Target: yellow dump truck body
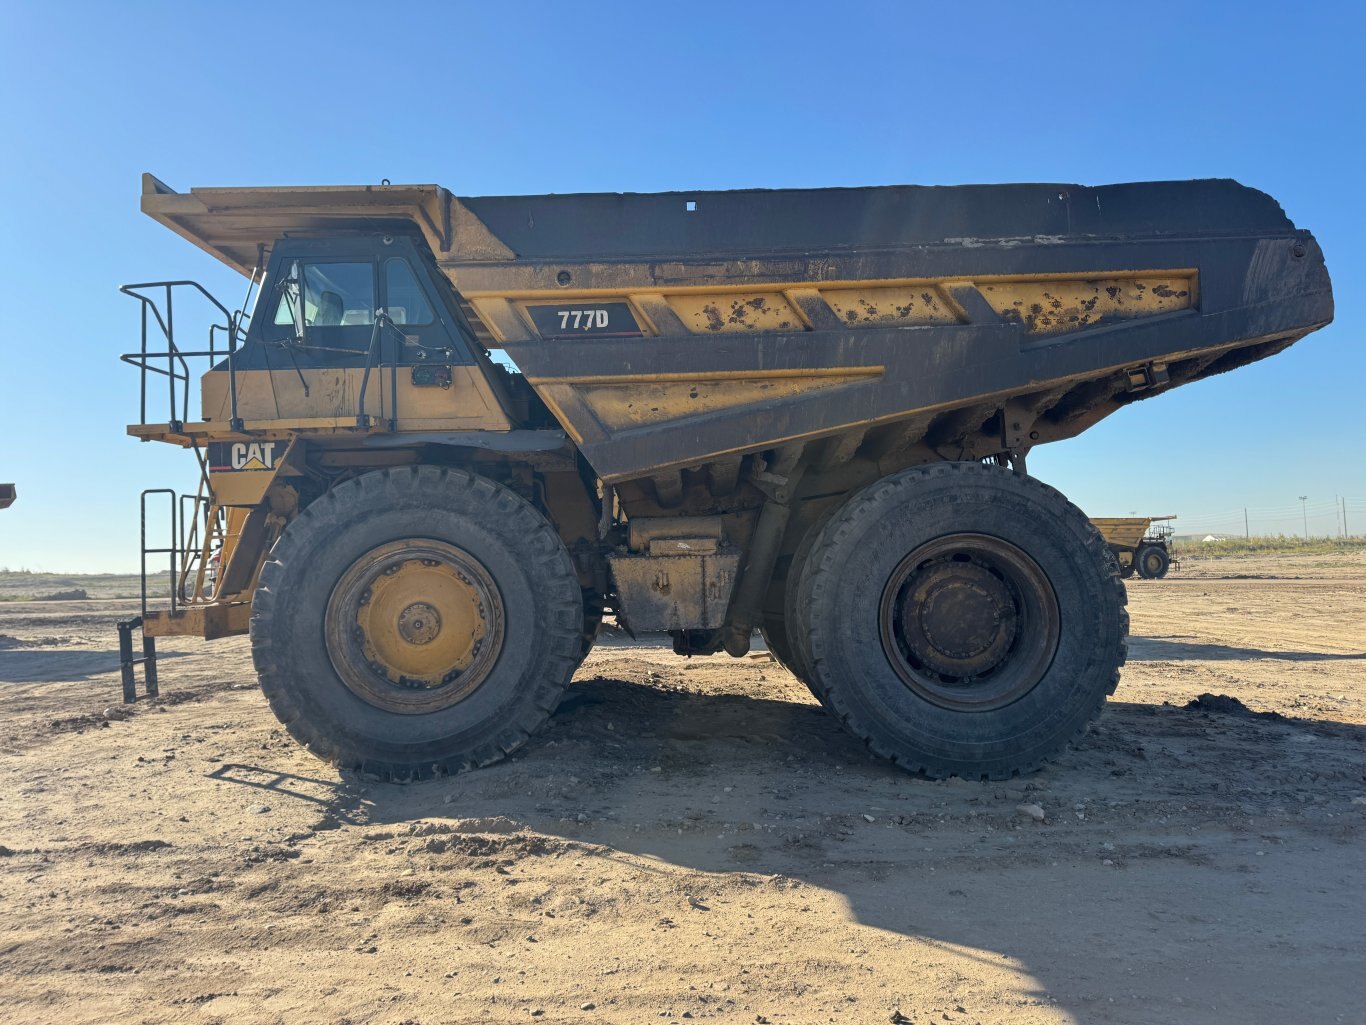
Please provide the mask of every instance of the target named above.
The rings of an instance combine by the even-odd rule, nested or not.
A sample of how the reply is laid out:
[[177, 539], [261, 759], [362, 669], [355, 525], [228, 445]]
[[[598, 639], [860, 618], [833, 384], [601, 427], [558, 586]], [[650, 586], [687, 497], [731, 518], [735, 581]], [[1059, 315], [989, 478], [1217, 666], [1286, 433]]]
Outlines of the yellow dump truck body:
[[1147, 532], [1149, 526], [1154, 519], [1150, 517], [1102, 518], [1091, 517], [1091, 521], [1100, 531], [1108, 544], [1128, 548], [1136, 548]]

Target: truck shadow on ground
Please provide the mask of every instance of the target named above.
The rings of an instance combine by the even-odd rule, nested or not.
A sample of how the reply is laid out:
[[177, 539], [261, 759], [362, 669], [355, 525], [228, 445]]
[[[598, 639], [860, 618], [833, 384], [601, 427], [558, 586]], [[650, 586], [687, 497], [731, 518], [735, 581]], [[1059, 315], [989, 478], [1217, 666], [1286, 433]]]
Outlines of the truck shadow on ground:
[[[1190, 1020], [1191, 1001], [1206, 1000], [1200, 1021], [1261, 1021], [1264, 963], [1246, 955], [1250, 929], [1229, 926], [1241, 907], [1288, 943], [1278, 988], [1303, 995], [1323, 1021], [1366, 998], [1366, 979], [1299, 949], [1321, 930], [1354, 928], [1336, 920], [1362, 913], [1361, 901], [1331, 903], [1318, 882], [1342, 875], [1359, 827], [1322, 818], [1275, 827], [1287, 852], [1274, 860], [1252, 856], [1272, 842], [1252, 823], [1303, 797], [1303, 774], [1313, 772], [1318, 794], [1345, 808], [1366, 772], [1366, 727], [1329, 720], [1258, 717], [1233, 702], [1233, 713], [1118, 701], [1056, 762], [1034, 776], [1003, 782], [926, 781], [877, 760], [814, 703], [693, 692], [600, 677], [576, 682], [545, 730], [507, 762], [453, 778], [400, 786], [347, 776], [341, 784], [241, 765], [221, 767], [217, 777], [330, 807], [334, 820], [379, 830], [378, 837], [421, 836], [419, 820], [455, 820], [437, 846], [455, 853], [463, 842], [534, 878], [537, 859], [567, 854], [620, 860], [698, 899], [670, 914], [751, 915], [762, 929], [792, 928], [769, 898], [755, 902], [756, 887], [810, 887], [839, 896], [851, 920], [911, 942], [905, 954], [938, 970], [955, 964], [1017, 965], [1017, 1002], [1047, 1002], [1083, 1020], [1164, 1022]], [[1131, 969], [1171, 977], [1170, 1004], [1116, 1009]], [[1026, 800], [1046, 808], [1045, 823], [1024, 820], [1017, 807]], [[1127, 937], [1124, 964], [1096, 934]], [[426, 839], [414, 839], [411, 858], [429, 857]], [[628, 890], [612, 899], [644, 899]]]
[[[78, 650], [54, 648], [16, 649], [0, 651], [0, 683], [26, 684], [79, 682], [120, 671], [120, 655], [118, 650]], [[181, 657], [188, 653], [165, 651], [158, 653], [158, 663]]]

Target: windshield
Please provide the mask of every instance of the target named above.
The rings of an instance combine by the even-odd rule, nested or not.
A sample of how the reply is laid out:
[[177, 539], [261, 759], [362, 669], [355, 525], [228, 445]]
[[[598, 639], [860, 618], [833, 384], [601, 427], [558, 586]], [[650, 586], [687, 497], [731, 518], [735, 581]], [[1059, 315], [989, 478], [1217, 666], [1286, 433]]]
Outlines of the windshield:
[[302, 263], [300, 274], [293, 274], [285, 283], [275, 312], [274, 323], [278, 325], [295, 325], [300, 276], [303, 283], [303, 326], [308, 328], [373, 324], [376, 301], [374, 266], [368, 262], [328, 262], [324, 263]]

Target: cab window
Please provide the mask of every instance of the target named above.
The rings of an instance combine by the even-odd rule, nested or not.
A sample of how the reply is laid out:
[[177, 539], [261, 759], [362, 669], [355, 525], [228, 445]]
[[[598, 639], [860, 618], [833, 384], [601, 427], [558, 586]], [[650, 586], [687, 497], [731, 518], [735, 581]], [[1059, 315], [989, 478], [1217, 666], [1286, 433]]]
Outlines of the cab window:
[[[373, 324], [376, 304], [374, 265], [368, 262], [329, 262], [325, 263], [302, 263], [295, 282], [282, 289], [273, 322], [278, 325], [295, 324], [295, 308], [302, 298], [304, 327], [315, 328]], [[297, 283], [302, 278], [302, 289]]]
[[398, 256], [385, 261], [384, 267], [385, 281], [386, 311], [395, 324], [422, 325], [431, 324], [434, 318], [433, 311], [408, 261]]

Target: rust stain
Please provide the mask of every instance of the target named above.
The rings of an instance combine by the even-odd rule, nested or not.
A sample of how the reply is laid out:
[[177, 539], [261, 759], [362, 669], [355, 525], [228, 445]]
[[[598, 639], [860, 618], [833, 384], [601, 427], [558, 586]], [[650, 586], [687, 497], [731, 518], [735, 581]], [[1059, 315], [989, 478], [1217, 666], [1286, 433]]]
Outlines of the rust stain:
[[1045, 334], [1077, 329], [1110, 320], [1149, 316], [1190, 307], [1193, 281], [1186, 277], [1174, 277], [1155, 281], [1132, 278], [1104, 278], [1034, 282], [1028, 281], [982, 283], [979, 291], [996, 312], [1007, 322], [1023, 324], [1030, 333]]

